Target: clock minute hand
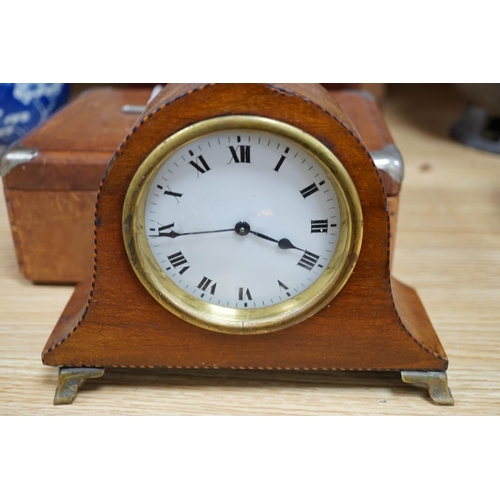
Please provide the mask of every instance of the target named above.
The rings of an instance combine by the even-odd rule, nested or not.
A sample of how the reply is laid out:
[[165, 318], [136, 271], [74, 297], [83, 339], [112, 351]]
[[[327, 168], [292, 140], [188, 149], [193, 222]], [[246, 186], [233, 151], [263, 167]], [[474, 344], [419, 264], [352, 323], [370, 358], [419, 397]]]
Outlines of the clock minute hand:
[[192, 232], [180, 233], [177, 232], [172, 230], [167, 232], [163, 232], [159, 231], [160, 232], [156, 235], [150, 235], [150, 237], [164, 237], [175, 238], [181, 236], [194, 235], [214, 233], [234, 231], [234, 227], [230, 229], [213, 230]]

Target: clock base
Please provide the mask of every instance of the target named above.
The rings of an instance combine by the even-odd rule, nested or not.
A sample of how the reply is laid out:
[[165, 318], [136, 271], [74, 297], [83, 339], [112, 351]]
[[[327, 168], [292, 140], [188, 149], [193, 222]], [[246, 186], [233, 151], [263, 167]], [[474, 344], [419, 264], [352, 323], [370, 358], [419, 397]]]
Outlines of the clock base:
[[[54, 405], [72, 404], [82, 383], [89, 378], [98, 378], [104, 375], [105, 368], [59, 368], [58, 385], [54, 399]], [[454, 400], [451, 392], [448, 386], [447, 376], [446, 372], [434, 372], [402, 371], [401, 374], [402, 381], [411, 384], [420, 384], [425, 385], [429, 392], [430, 397], [436, 405], [449, 406], [454, 406]]]

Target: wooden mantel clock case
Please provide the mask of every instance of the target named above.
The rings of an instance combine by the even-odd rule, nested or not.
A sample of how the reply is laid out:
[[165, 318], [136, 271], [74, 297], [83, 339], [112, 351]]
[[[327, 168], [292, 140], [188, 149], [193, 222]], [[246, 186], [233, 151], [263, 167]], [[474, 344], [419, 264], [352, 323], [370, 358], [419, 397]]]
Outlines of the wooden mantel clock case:
[[82, 379], [101, 376], [108, 367], [153, 367], [209, 369], [400, 371], [405, 382], [425, 383], [433, 400], [439, 404], [454, 404], [446, 380], [447, 357], [415, 291], [392, 278], [390, 268], [392, 242], [388, 194], [397, 193], [401, 179], [378, 167], [353, 122], [363, 123], [364, 110], [355, 106], [346, 112], [326, 90], [315, 84], [170, 84], [150, 102], [110, 162], [100, 187], [95, 218], [95, 267], [91, 281], [79, 285], [41, 354], [44, 364], [61, 367], [55, 404], [71, 402]]

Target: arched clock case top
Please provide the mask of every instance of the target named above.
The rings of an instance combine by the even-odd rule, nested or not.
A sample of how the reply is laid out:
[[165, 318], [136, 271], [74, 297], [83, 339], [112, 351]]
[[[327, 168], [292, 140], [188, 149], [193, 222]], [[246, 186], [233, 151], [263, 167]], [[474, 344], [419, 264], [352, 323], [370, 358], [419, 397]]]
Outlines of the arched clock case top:
[[[315, 84], [171, 84], [151, 101], [115, 154], [101, 184], [95, 218], [95, 266], [92, 280], [79, 286], [47, 342], [42, 357], [44, 364], [61, 367], [61, 373], [82, 368], [151, 367], [206, 369], [227, 369], [400, 371], [408, 382], [425, 383], [435, 403], [453, 404], [446, 382], [447, 356], [415, 291], [392, 278], [390, 270], [390, 225], [386, 192], [373, 159], [342, 109], [326, 90]], [[232, 250], [257, 256], [252, 265], [265, 267], [266, 260], [274, 262], [259, 275], [245, 269], [224, 273], [224, 259], [217, 260], [222, 245], [230, 260]], [[224, 137], [229, 142], [217, 152], [228, 160], [210, 160], [205, 132], [198, 131], [203, 123], [217, 124], [206, 131], [213, 140]], [[277, 184], [262, 199], [259, 212], [277, 216], [257, 218], [249, 191], [260, 197], [259, 181]], [[216, 187], [226, 178], [229, 186], [241, 185], [241, 213], [232, 213], [239, 197], [228, 197]], [[210, 216], [221, 197], [232, 215], [219, 227]], [[256, 143], [260, 132], [276, 142], [276, 152], [259, 151]], [[154, 209], [153, 195], [158, 196], [160, 216], [148, 225], [144, 214]], [[217, 195], [204, 210], [199, 201], [203, 187]], [[287, 156], [292, 149], [315, 174], [309, 174]], [[164, 248], [154, 257], [148, 231]], [[340, 220], [334, 235], [335, 222], [321, 210], [335, 210]], [[268, 203], [274, 188], [287, 203]], [[329, 207], [331, 197], [321, 195], [323, 187], [335, 194], [338, 202]], [[260, 153], [269, 160], [268, 172], [256, 161]], [[334, 257], [328, 257], [323, 238], [330, 238]], [[165, 163], [164, 182], [156, 177]], [[223, 299], [222, 305], [212, 303], [218, 293]], [[264, 123], [278, 124], [265, 131]], [[289, 275], [285, 273], [286, 265], [294, 266]], [[188, 199], [197, 208], [189, 212]], [[281, 275], [273, 275], [274, 269], [284, 269]], [[211, 227], [196, 226], [197, 219]], [[235, 328], [235, 321], [250, 327]], [[294, 174], [285, 179], [288, 166]], [[214, 263], [200, 254], [205, 250]], [[250, 284], [230, 280], [235, 276]], [[262, 304], [254, 300], [259, 293]], [[170, 160], [179, 166], [169, 167]]]

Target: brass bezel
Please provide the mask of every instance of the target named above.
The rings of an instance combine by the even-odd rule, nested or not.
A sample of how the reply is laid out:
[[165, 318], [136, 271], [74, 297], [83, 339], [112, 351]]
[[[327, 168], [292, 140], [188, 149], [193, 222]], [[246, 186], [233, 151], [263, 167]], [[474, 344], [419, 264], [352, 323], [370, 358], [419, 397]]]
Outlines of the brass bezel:
[[[182, 319], [201, 328], [229, 334], [261, 334], [283, 329], [303, 321], [316, 313], [328, 304], [340, 291], [352, 273], [360, 251], [362, 240], [362, 210], [357, 191], [346, 169], [329, 149], [311, 135], [291, 125], [272, 119], [257, 116], [235, 115], [211, 118], [186, 127], [169, 137], [155, 148], [138, 168], [127, 190], [123, 208], [122, 223], [123, 236], [127, 254], [134, 271], [145, 288], [166, 309]], [[239, 309], [220, 306], [203, 301], [180, 289], [163, 271], [156, 261], [149, 247], [144, 222], [144, 210], [147, 194], [155, 174], [167, 157], [187, 143], [210, 133], [232, 129], [260, 130], [290, 139], [315, 158], [325, 171], [336, 191], [342, 220], [337, 248], [321, 276], [308, 288], [296, 296], [276, 305], [254, 309]]]

